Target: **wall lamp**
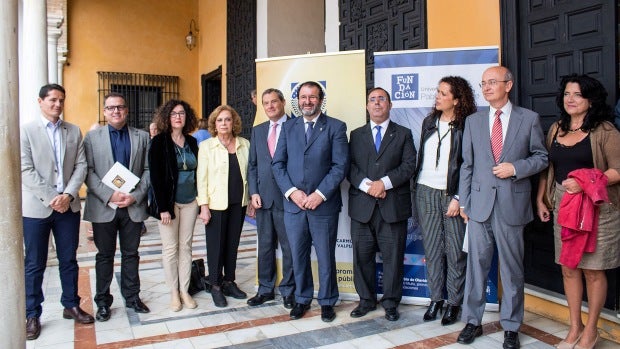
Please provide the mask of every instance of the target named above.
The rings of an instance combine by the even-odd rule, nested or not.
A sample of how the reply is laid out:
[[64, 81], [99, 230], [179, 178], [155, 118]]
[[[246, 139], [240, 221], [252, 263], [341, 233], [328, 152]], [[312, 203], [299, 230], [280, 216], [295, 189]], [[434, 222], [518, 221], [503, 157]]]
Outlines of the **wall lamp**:
[[189, 32], [185, 37], [185, 42], [186, 46], [190, 51], [195, 47], [197, 43], [197, 38], [195, 34], [194, 36], [194, 31], [196, 34], [200, 32], [199, 31], [193, 18], [190, 22], [189, 28]]

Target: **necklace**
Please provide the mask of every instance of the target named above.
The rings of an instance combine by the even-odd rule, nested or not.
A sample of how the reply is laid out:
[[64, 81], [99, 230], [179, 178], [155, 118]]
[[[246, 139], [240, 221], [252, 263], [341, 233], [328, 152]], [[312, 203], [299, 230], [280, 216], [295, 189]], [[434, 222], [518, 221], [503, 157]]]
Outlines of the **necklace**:
[[232, 142], [233, 142], [234, 138], [229, 140], [227, 143], [224, 143], [221, 138], [218, 137], [218, 140], [222, 146], [223, 145], [228, 151], [229, 149], [229, 147]]
[[440, 134], [440, 121], [438, 117], [436, 128], [437, 126], [437, 131], [438, 143], [436, 155], [436, 169], [438, 168], [440, 156], [440, 150], [442, 143], [443, 139], [449, 134], [452, 128], [452, 124], [448, 124], [448, 129], [444, 134], [442, 137]]
[[576, 132], [581, 130], [581, 127], [574, 129], [570, 129], [569, 128], [568, 133], [574, 134], [572, 133], [576, 133]]
[[180, 157], [182, 157], [183, 164], [182, 168], [184, 169], [182, 170], [187, 170], [186, 159], [184, 148], [182, 148], [175, 144], [175, 149], [177, 153]]

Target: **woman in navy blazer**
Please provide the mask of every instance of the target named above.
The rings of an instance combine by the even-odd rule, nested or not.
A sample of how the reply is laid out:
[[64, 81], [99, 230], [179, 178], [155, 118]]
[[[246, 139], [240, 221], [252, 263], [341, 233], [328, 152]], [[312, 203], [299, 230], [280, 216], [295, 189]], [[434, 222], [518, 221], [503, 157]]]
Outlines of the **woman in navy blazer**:
[[191, 271], [193, 231], [198, 211], [196, 199], [197, 194], [196, 175], [198, 147], [196, 139], [189, 134], [197, 126], [197, 119], [194, 111], [187, 102], [173, 99], [169, 101], [160, 108], [154, 119], [160, 133], [152, 138], [148, 159], [150, 171], [151, 184], [157, 209], [162, 243], [162, 263], [164, 268], [166, 283], [171, 291], [170, 310], [177, 311], [182, 310], [182, 302], [187, 308], [194, 309], [197, 305], [188, 292]]

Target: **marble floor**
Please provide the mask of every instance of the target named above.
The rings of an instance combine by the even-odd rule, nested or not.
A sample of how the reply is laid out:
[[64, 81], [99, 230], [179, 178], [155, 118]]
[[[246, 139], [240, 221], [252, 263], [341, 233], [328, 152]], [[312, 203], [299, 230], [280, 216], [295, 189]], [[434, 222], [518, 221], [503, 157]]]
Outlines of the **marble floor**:
[[[372, 348], [502, 348], [503, 332], [498, 321], [498, 313], [488, 311], [483, 318], [483, 335], [470, 345], [457, 344], [456, 339], [464, 324], [460, 322], [450, 326], [441, 326], [440, 321], [422, 322], [425, 306], [400, 305], [401, 319], [395, 322], [385, 320], [383, 311], [379, 309], [355, 320], [348, 315], [355, 306], [355, 302], [341, 301], [336, 308], [337, 317], [332, 323], [323, 323], [320, 318], [320, 307], [314, 301], [312, 308], [301, 320], [291, 320], [279, 297], [258, 307], [249, 307], [244, 300], [238, 300], [228, 297], [229, 307], [215, 308], [209, 294], [202, 292], [194, 296], [199, 308], [173, 312], [168, 309], [169, 296], [165, 286], [161, 260], [161, 243], [155, 219], [146, 221], [148, 232], [141, 240], [140, 255], [141, 299], [152, 309], [150, 314], [138, 314], [124, 307], [118, 284], [120, 277], [120, 254], [117, 254], [116, 267], [111, 290], [115, 300], [110, 321], [82, 325], [63, 319], [57, 265], [53, 255], [50, 256], [44, 282], [45, 301], [43, 305], [42, 330], [39, 338], [26, 344], [27, 349], [96, 348], [104, 349], [125, 348], [282, 348]], [[567, 332], [567, 326], [532, 313], [526, 313], [520, 336], [522, 348], [553, 348]], [[95, 289], [95, 246], [90, 238], [89, 223], [82, 222], [78, 260], [80, 266], [79, 287], [83, 309], [92, 314], [96, 307], [91, 299]], [[239, 247], [237, 274], [237, 284], [251, 296], [255, 293], [255, 276], [256, 230], [253, 224], [246, 222]], [[197, 221], [193, 246], [194, 259], [205, 258], [204, 227]], [[602, 340], [596, 348], [618, 348], [618, 344]]]

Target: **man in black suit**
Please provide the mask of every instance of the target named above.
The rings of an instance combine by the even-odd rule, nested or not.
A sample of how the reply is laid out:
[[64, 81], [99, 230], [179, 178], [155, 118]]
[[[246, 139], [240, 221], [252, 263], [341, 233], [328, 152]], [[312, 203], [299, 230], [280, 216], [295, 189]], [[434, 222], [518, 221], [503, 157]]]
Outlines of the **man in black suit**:
[[258, 239], [258, 276], [259, 288], [257, 294], [246, 302], [251, 306], [257, 306], [274, 299], [274, 291], [276, 280], [276, 250], [279, 241], [281, 247], [282, 255], [282, 278], [279, 284], [279, 289], [285, 308], [292, 309], [294, 305], [294, 299], [295, 281], [293, 276], [292, 257], [290, 247], [284, 226], [283, 195], [275, 181], [271, 166], [272, 159], [277, 145], [277, 141], [283, 124], [288, 118], [284, 111], [285, 101], [284, 96], [280, 90], [271, 88], [264, 91], [262, 95], [262, 105], [269, 120], [256, 126], [252, 130], [248, 170], [248, 182], [251, 199], [249, 212], [254, 211], [257, 223]]
[[410, 190], [410, 180], [415, 170], [416, 152], [410, 130], [389, 120], [391, 101], [387, 91], [378, 87], [370, 90], [367, 100], [367, 108], [370, 118], [370, 123], [351, 132], [350, 145], [351, 164], [349, 175], [351, 186], [349, 192], [349, 214], [351, 218], [351, 233], [353, 248], [354, 282], [356, 290], [360, 298], [360, 303], [350, 314], [353, 318], [361, 317], [376, 309], [376, 269], [375, 256], [377, 251], [381, 251], [383, 259], [383, 295], [381, 303], [385, 310], [386, 320], [395, 321], [399, 319], [398, 305], [402, 297], [403, 262], [406, 239], [407, 220], [411, 215], [412, 210]]

